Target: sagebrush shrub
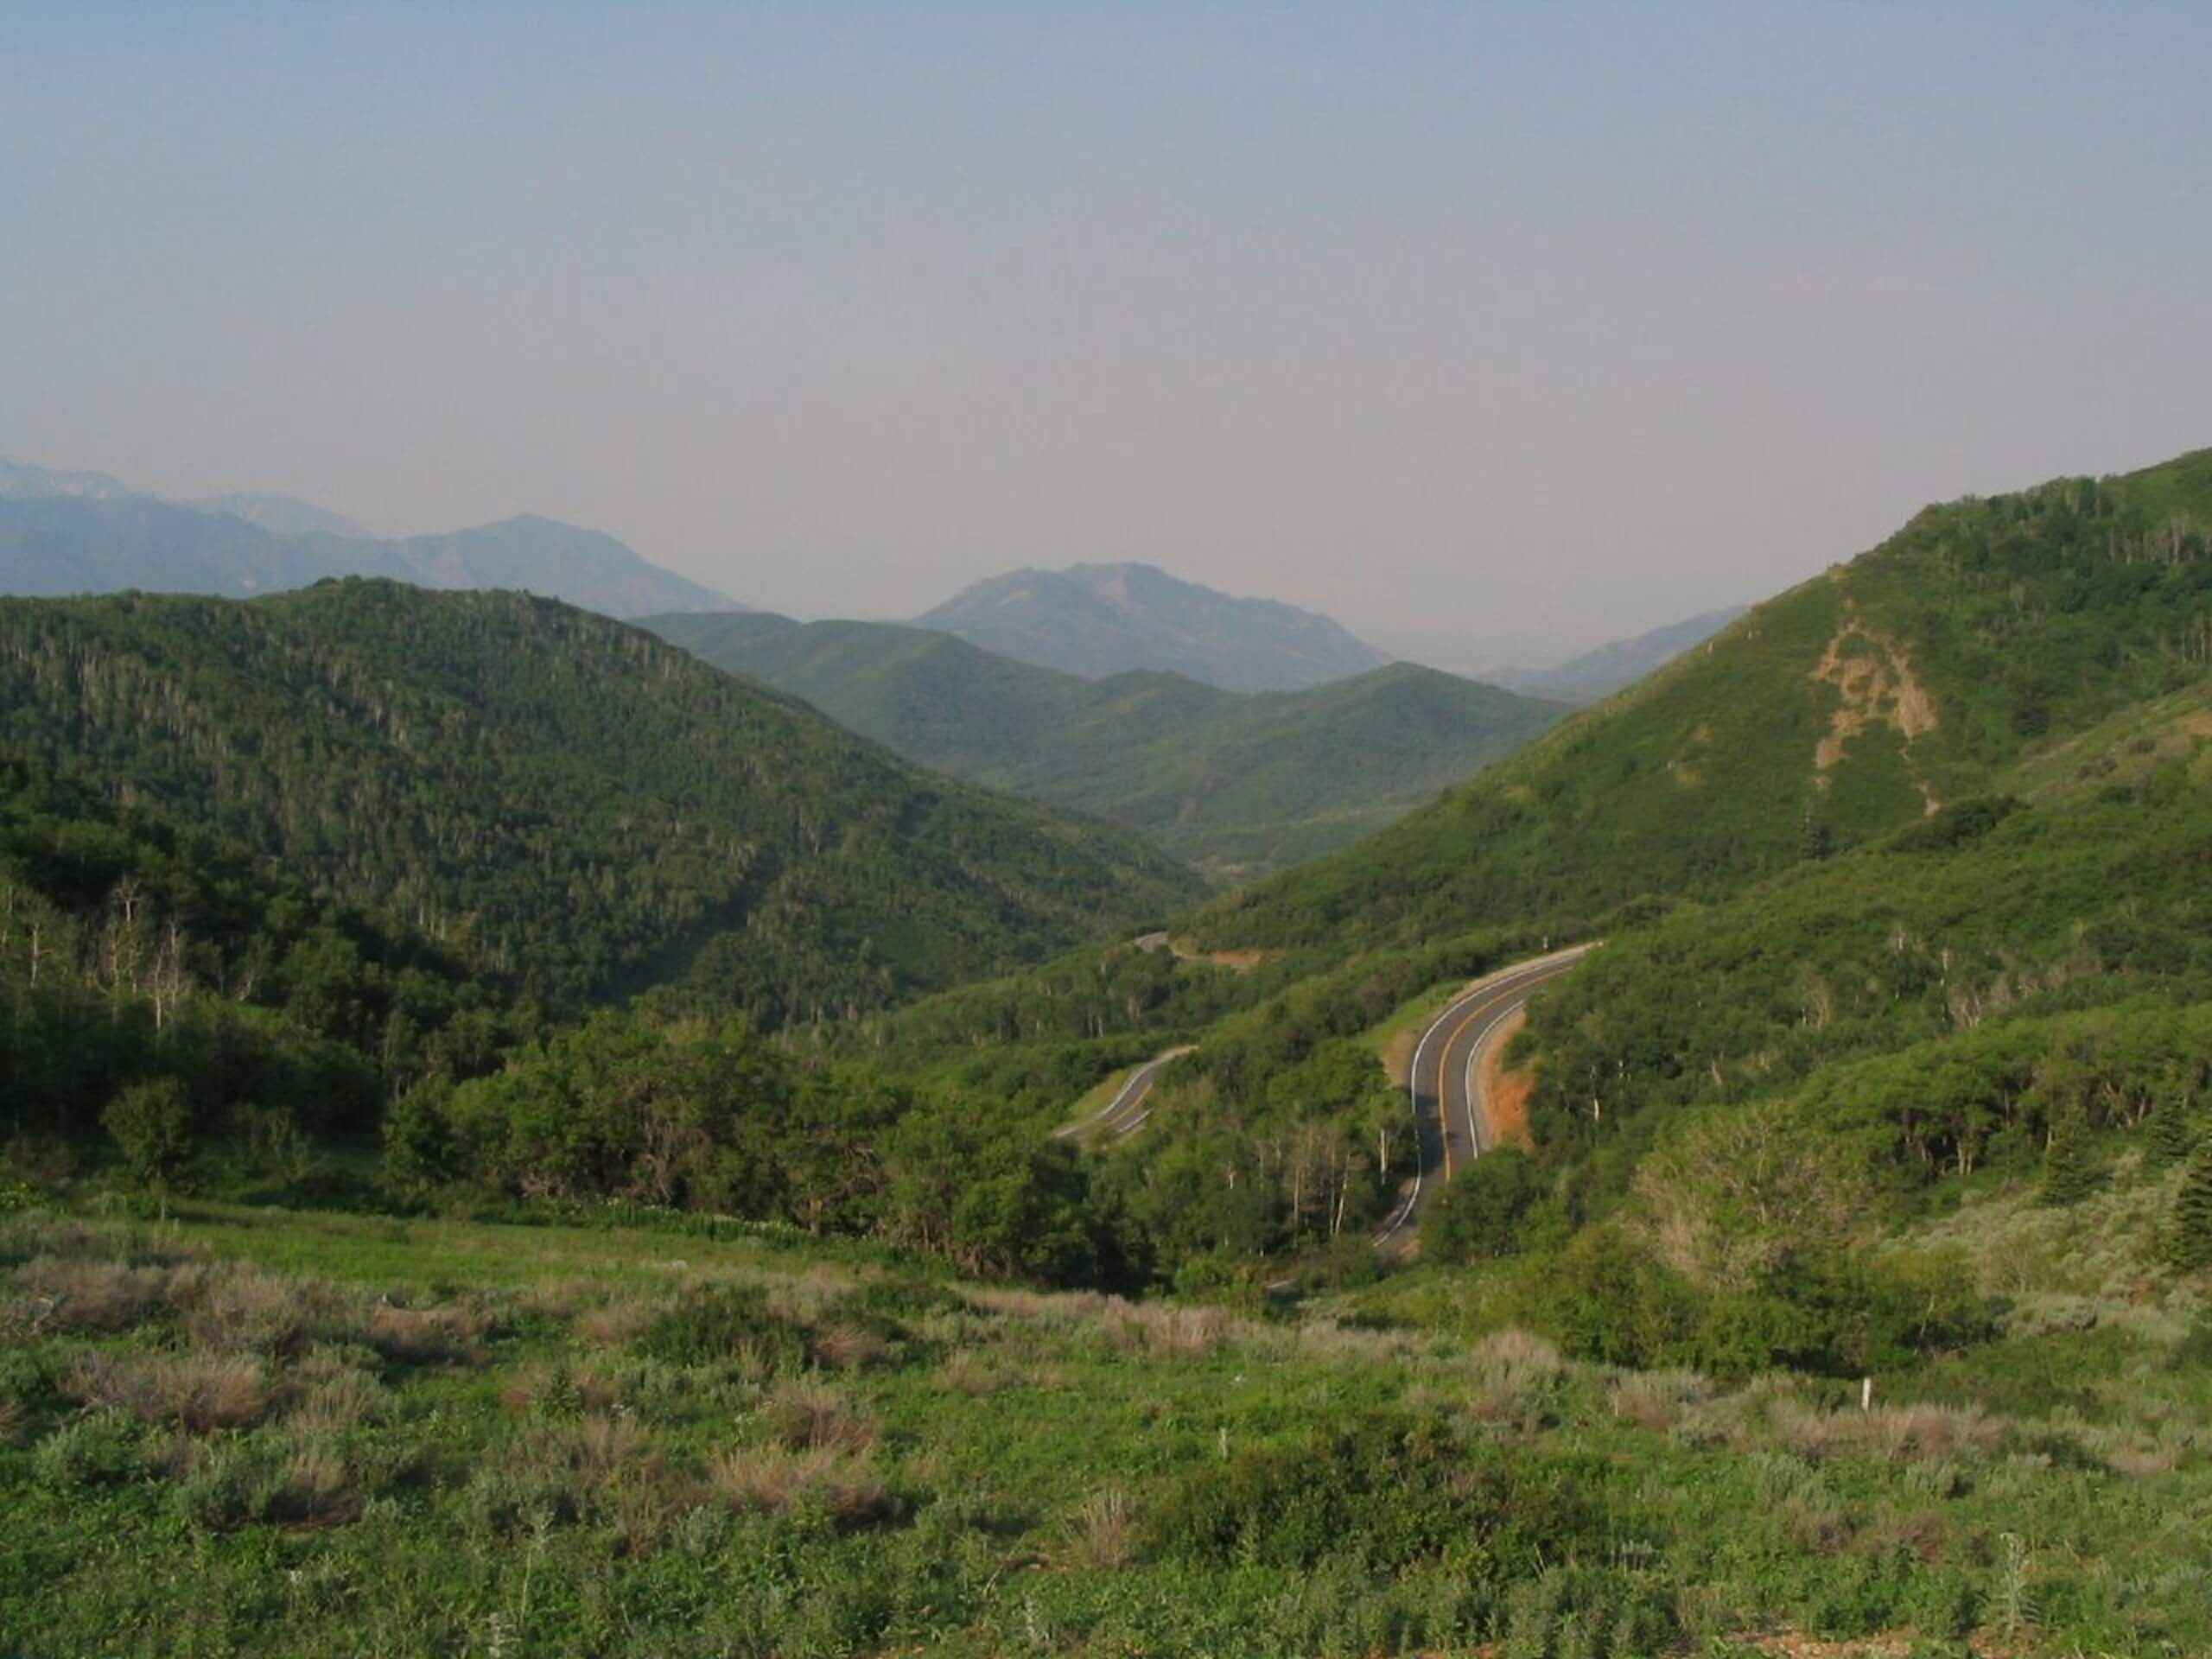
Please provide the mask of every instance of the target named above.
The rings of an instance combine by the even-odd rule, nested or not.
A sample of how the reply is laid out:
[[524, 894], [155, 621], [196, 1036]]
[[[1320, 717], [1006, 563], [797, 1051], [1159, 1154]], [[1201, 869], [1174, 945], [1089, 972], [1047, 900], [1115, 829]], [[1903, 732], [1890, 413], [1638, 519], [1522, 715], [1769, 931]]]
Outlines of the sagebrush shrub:
[[59, 1488], [119, 1484], [138, 1478], [146, 1469], [143, 1431], [127, 1412], [102, 1409], [60, 1426], [39, 1444], [33, 1456], [34, 1472], [44, 1485]]
[[686, 1292], [675, 1305], [658, 1313], [645, 1326], [636, 1344], [649, 1357], [686, 1366], [732, 1363], [752, 1357], [769, 1370], [796, 1369], [804, 1362], [806, 1334], [802, 1327], [774, 1313], [759, 1286], [724, 1283], [697, 1286]]

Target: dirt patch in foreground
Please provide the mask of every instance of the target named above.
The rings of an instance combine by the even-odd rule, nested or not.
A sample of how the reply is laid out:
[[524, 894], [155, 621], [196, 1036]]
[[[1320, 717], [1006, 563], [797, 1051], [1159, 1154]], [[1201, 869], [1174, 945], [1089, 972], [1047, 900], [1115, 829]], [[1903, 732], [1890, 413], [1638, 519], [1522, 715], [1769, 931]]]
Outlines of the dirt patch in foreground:
[[1525, 1009], [1516, 1009], [1501, 1024], [1484, 1052], [1481, 1083], [1488, 1135], [1491, 1145], [1509, 1143], [1529, 1149], [1533, 1145], [1529, 1126], [1529, 1106], [1534, 1082], [1533, 1072], [1525, 1068], [1508, 1071], [1503, 1062], [1504, 1052], [1525, 1020]]

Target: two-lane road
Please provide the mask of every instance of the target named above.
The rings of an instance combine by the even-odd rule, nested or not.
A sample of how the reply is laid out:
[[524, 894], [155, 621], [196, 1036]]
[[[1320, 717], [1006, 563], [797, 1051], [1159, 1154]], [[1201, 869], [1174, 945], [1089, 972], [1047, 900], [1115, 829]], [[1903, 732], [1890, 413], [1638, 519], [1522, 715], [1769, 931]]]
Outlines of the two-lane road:
[[1415, 1124], [1419, 1160], [1414, 1180], [1375, 1237], [1378, 1245], [1409, 1246], [1412, 1225], [1421, 1209], [1454, 1174], [1484, 1150], [1480, 1069], [1484, 1052], [1501, 1028], [1538, 988], [1571, 969], [1592, 947], [1582, 944], [1502, 970], [1471, 986], [1426, 1026], [1417, 1041], [1408, 1083], [1409, 1102]]
[[1091, 1116], [1053, 1131], [1057, 1138], [1101, 1136], [1117, 1139], [1133, 1133], [1149, 1117], [1148, 1098], [1158, 1071], [1171, 1062], [1193, 1051], [1188, 1045], [1169, 1050], [1131, 1071], [1106, 1105]]

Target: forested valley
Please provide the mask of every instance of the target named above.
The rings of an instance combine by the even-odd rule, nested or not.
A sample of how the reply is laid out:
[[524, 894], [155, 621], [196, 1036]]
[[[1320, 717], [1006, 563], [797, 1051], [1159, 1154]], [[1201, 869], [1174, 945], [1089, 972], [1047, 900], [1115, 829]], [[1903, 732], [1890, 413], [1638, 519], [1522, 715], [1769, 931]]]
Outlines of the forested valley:
[[[1916, 1641], [1923, 1652], [2192, 1651], [2212, 1637], [2202, 1584], [2212, 1293], [2212, 452], [2139, 473], [1945, 505], [1364, 843], [1224, 897], [1122, 831], [935, 779], [646, 635], [537, 601], [349, 582], [250, 605], [152, 598], [0, 604], [0, 1067], [10, 1095], [1, 1246], [24, 1358], [0, 1367], [0, 1478], [214, 1539], [291, 1526], [405, 1554], [403, 1516], [494, 1547], [543, 1550], [664, 1634], [731, 1541], [880, 1575], [846, 1625], [763, 1588], [779, 1643], [864, 1649], [918, 1636], [940, 1603], [1018, 1645], [996, 1572], [1023, 1551], [1055, 1567], [1039, 1602], [1104, 1643], [1188, 1644], [1154, 1611], [1193, 1585], [1282, 1643], [1502, 1641], [1526, 1654], [1720, 1652], [1748, 1627]], [[1471, 980], [1571, 943], [1593, 944], [1502, 1052], [1525, 1115], [1421, 1210], [1416, 1249], [1375, 1247], [1421, 1156], [1405, 1077], [1412, 1042]], [[374, 1449], [469, 1391], [476, 1473], [385, 1466]], [[1160, 1061], [1145, 1116], [1124, 1135], [1085, 1132], [1132, 1068]], [[467, 1285], [367, 1292], [433, 1247]], [[1066, 1443], [1064, 1395], [1104, 1425], [1111, 1471]], [[58, 1562], [73, 1525], [54, 1496], [31, 1548]], [[200, 1264], [179, 1228], [262, 1268]], [[46, 1605], [26, 1568], [5, 1605]]]

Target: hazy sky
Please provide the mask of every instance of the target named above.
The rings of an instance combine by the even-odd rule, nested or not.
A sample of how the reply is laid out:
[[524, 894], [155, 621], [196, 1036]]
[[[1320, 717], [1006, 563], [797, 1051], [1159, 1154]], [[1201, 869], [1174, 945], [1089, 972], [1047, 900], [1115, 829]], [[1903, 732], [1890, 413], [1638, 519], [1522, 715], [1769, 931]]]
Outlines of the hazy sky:
[[0, 16], [0, 455], [113, 473], [161, 493], [281, 489], [398, 533], [538, 512], [609, 530], [654, 560], [750, 602], [804, 614], [905, 615], [1008, 566], [1127, 557], [1325, 609], [1386, 645], [1410, 632], [1564, 647], [1768, 593], [1874, 542], [1923, 501], [2158, 460], [2212, 438], [2212, 6], [1877, 5], [449, 6], [18, 4]]

